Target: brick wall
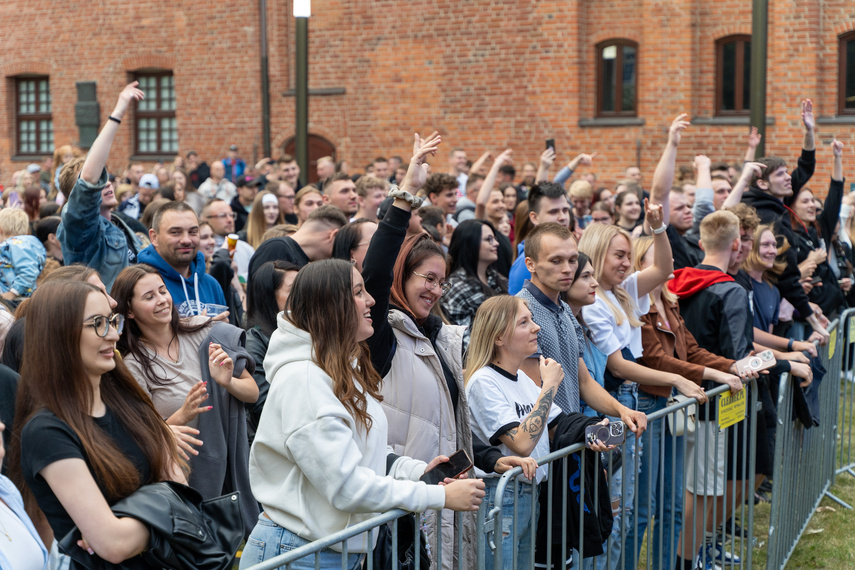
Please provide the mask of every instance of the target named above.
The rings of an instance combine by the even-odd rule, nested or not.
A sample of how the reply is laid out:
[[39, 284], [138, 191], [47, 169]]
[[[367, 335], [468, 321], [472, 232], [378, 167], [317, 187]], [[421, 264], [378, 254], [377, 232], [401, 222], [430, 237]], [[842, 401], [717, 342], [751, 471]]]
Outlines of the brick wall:
[[[600, 182], [611, 186], [626, 166], [639, 162], [648, 186], [672, 118], [681, 112], [706, 119], [715, 115], [715, 40], [733, 34], [751, 34], [750, 3], [740, 0], [599, 0], [593, 3], [580, 0], [487, 0], [415, 2], [404, 0], [316, 0], [310, 24], [310, 88], [345, 88], [345, 94], [317, 96], [310, 99], [310, 132], [328, 139], [356, 171], [379, 154], [409, 156], [412, 131], [440, 130], [448, 148], [435, 160], [436, 168], [445, 169], [448, 149], [463, 146], [473, 160], [483, 151], [513, 147], [516, 165], [538, 158], [546, 138], [555, 138], [561, 162], [580, 152], [600, 152], [595, 166]], [[194, 148], [208, 161], [223, 155], [228, 144], [237, 144], [248, 161], [260, 155], [262, 144], [258, 2], [244, 0], [228, 6], [205, 0], [153, 1], [78, 1], [35, 5], [23, 0], [4, 0], [0, 5], [4, 33], [0, 38], [0, 71], [5, 79], [0, 95], [0, 181], [7, 183], [11, 172], [27, 164], [14, 161], [13, 79], [18, 74], [38, 73], [50, 75], [56, 146], [77, 140], [74, 121], [75, 81], [96, 81], [102, 118], [106, 118], [130, 72], [147, 67], [174, 70], [181, 152]], [[794, 160], [802, 144], [798, 102], [807, 96], [814, 100], [817, 117], [834, 117], [837, 103], [837, 37], [855, 28], [855, 11], [848, 0], [774, 0], [770, 1], [767, 115], [775, 120], [765, 134], [767, 151]], [[596, 43], [617, 36], [638, 42], [638, 114], [644, 125], [612, 127], [579, 127], [579, 121], [596, 115]], [[276, 149], [294, 135], [294, 71], [294, 28], [290, 0], [267, 0], [272, 140]], [[687, 132], [677, 160], [688, 165], [695, 153], [704, 152], [714, 159], [742, 160], [747, 125], [696, 125]], [[822, 189], [831, 171], [827, 141], [837, 135], [855, 155], [855, 125], [825, 123], [818, 126], [818, 170], [814, 186]], [[111, 155], [110, 168], [120, 170], [132, 152], [132, 127], [123, 124]]]

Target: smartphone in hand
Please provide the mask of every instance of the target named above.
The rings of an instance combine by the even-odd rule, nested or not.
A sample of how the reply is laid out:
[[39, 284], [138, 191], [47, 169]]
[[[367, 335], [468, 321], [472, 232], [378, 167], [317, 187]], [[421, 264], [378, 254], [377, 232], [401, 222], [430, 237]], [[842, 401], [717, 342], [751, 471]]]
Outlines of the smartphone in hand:
[[447, 478], [453, 479], [470, 470], [473, 466], [472, 462], [464, 450], [460, 449], [449, 457], [448, 461], [439, 464], [430, 470], [425, 472], [419, 480], [434, 485], [442, 482]]

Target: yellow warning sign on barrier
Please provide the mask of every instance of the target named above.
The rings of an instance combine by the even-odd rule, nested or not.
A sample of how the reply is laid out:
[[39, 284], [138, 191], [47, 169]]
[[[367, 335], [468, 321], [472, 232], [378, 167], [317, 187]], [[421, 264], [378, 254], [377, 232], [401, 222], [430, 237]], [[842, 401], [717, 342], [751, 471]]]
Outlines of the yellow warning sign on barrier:
[[747, 389], [744, 388], [735, 394], [729, 392], [719, 397], [718, 404], [718, 427], [723, 430], [741, 421], [745, 418], [747, 410]]
[[849, 322], [848, 333], [848, 341], [850, 345], [855, 341], [855, 318], [850, 318], [848, 322]]
[[828, 357], [830, 361], [833, 356], [836, 348], [837, 336], [837, 330], [835, 327], [830, 333], [829, 343], [828, 348]]

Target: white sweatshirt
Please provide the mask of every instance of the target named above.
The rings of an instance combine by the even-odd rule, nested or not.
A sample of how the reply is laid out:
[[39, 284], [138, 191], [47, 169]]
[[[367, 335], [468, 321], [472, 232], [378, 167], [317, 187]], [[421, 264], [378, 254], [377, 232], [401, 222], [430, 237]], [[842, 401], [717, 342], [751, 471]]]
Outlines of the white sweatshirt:
[[[387, 421], [381, 406], [374, 398], [367, 396], [367, 411], [374, 421], [371, 430], [366, 434], [334, 394], [331, 379], [311, 358], [312, 351], [310, 335], [288, 323], [280, 312], [277, 329], [271, 337], [264, 365], [270, 388], [251, 451], [249, 469], [252, 492], [272, 521], [307, 540], [316, 540], [365, 520], [378, 513], [397, 508], [418, 512], [429, 509], [441, 509], [445, 502], [445, 490], [439, 486], [430, 486], [416, 480], [424, 473], [426, 463], [402, 456], [393, 464], [390, 476], [386, 476], [387, 442]], [[348, 540], [348, 552], [362, 554], [375, 546], [367, 544], [367, 535], [363, 534]]]

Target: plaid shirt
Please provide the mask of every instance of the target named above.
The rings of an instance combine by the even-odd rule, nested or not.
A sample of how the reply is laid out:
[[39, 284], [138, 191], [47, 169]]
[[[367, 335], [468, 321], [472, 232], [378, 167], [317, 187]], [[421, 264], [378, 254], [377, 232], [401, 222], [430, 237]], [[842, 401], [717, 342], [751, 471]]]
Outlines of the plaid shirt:
[[[464, 354], [468, 347], [472, 322], [478, 309], [488, 297], [484, 290], [483, 285], [478, 279], [469, 277], [462, 268], [458, 268], [447, 278], [451, 289], [441, 297], [440, 304], [446, 316], [451, 323], [466, 327], [463, 339], [463, 346]], [[507, 293], [507, 281], [496, 271], [492, 269], [487, 269], [487, 285], [493, 292], [489, 296]]]

